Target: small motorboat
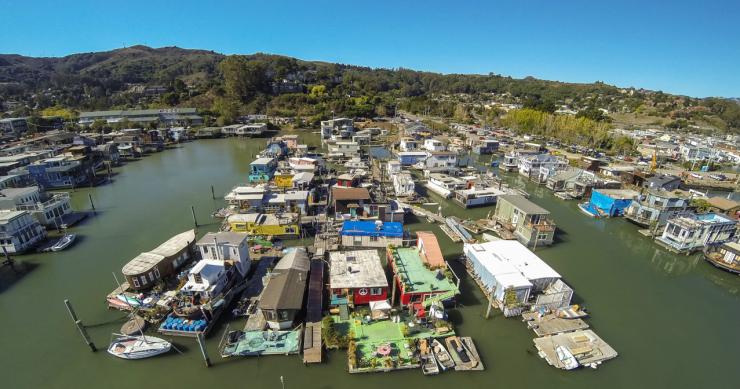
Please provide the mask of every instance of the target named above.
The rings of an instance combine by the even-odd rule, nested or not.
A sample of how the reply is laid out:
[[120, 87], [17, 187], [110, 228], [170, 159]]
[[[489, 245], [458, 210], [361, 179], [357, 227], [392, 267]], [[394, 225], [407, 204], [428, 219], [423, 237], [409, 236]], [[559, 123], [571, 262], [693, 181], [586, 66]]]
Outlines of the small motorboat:
[[61, 251], [73, 244], [76, 238], [76, 234], [65, 234], [62, 238], [53, 245], [51, 247], [51, 251], [58, 252], [56, 251]]
[[427, 339], [420, 339], [419, 342], [420, 356], [422, 372], [425, 375], [434, 375], [438, 374], [440, 370], [433, 352], [430, 347]]
[[454, 368], [455, 364], [451, 356], [442, 344], [438, 340], [434, 339], [431, 344], [433, 353], [436, 359], [443, 371]]
[[563, 366], [563, 369], [568, 370], [572, 370], [578, 367], [579, 363], [570, 351], [565, 347], [559, 344], [555, 349], [557, 356], [559, 360]]
[[110, 354], [123, 359], [127, 359], [131, 360], [148, 358], [168, 352], [172, 347], [171, 343], [157, 337], [141, 335], [135, 336], [130, 336], [119, 335], [111, 343], [108, 349]]
[[591, 202], [585, 202], [583, 203], [579, 203], [578, 206], [579, 210], [584, 214], [590, 217], [597, 218], [601, 216], [598, 210], [589, 203]]

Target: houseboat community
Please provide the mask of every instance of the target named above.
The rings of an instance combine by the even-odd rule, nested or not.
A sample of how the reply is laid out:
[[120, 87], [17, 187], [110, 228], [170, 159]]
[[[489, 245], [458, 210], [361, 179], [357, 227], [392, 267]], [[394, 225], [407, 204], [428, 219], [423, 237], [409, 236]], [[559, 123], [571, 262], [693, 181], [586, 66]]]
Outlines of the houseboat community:
[[[223, 194], [223, 205], [211, 215], [221, 224], [217, 232], [198, 233], [198, 224], [131, 258], [121, 258], [120, 280], [104, 298], [108, 308], [127, 312], [129, 320], [111, 342], [107, 352], [123, 359], [142, 359], [170, 352], [174, 336], [196, 338], [207, 361], [202, 339], [208, 335], [220, 337], [218, 354], [224, 358], [301, 354], [305, 364], [321, 363], [326, 349], [345, 349], [349, 374], [418, 369], [425, 375], [486, 369], [485, 350], [477, 349], [475, 340], [456, 328], [455, 315], [465, 276], [486, 296], [486, 319], [496, 310], [506, 318], [519, 318], [533, 334], [535, 352], [552, 367], [565, 370], [598, 366], [619, 354], [588, 325], [589, 311], [573, 301], [575, 286], [536, 253], [543, 247], [561, 244], [556, 219], [506, 176], [520, 176], [553, 192], [562, 201], [576, 201], [583, 218], [626, 218], [648, 239], [668, 251], [689, 255], [699, 252], [710, 265], [740, 275], [739, 204], [727, 191], [737, 191], [737, 176], [708, 172], [712, 162], [740, 163], [739, 138], [683, 137], [656, 130], [627, 132], [640, 143], [635, 156], [610, 157], [585, 148], [514, 133], [508, 129], [452, 124], [449, 130], [434, 130], [417, 121], [398, 117], [367, 124], [344, 118], [323, 121], [319, 130], [320, 149], [299, 143], [299, 136], [270, 130], [265, 119], [231, 126], [190, 129], [178, 125], [199, 124], [197, 112], [186, 109], [139, 113], [159, 118], [167, 129], [127, 129], [107, 134], [57, 131], [8, 143], [0, 152], [0, 237], [7, 264], [23, 252], [74, 249], [74, 226], [96, 210], [90, 196], [91, 210], [73, 210], [68, 191], [108, 183], [115, 167], [199, 138], [248, 137], [265, 146], [249, 165], [247, 176], [234, 178], [233, 187]], [[463, 248], [458, 254], [445, 259], [434, 231], [409, 231], [405, 223], [415, 218], [427, 219]], [[446, 199], [460, 208], [491, 207], [486, 217], [473, 220], [445, 214]], [[129, 111], [82, 112], [81, 126], [96, 120], [139, 117]], [[244, 327], [211, 334], [218, 321], [245, 320]], [[698, 163], [704, 169], [688, 173], [674, 167], [680, 162]]]

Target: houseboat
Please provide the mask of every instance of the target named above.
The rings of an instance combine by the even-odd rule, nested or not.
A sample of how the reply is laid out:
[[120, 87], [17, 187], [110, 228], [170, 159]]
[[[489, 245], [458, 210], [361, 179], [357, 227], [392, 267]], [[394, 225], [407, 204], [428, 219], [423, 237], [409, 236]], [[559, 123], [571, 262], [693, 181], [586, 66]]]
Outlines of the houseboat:
[[719, 246], [714, 246], [704, 251], [704, 258], [712, 265], [728, 272], [736, 274], [740, 274], [740, 243], [736, 242], [727, 242]]
[[269, 182], [272, 178], [275, 171], [277, 167], [277, 159], [270, 157], [262, 157], [253, 161], [250, 165], [250, 173], [248, 177], [250, 183], [261, 182]]
[[385, 301], [388, 297], [388, 282], [377, 250], [356, 250], [358, 251], [331, 252], [329, 261], [330, 271], [329, 276], [330, 306], [346, 305], [351, 306], [364, 305], [374, 301]]
[[412, 177], [409, 173], [400, 173], [392, 176], [393, 184], [394, 189], [396, 196], [403, 197], [413, 196], [415, 193], [415, 185], [414, 181]]
[[457, 203], [465, 208], [490, 205], [495, 204], [498, 196], [506, 194], [503, 190], [491, 187], [484, 187], [472, 186], [471, 188], [458, 190], [454, 192], [454, 199]]
[[644, 228], [652, 226], [662, 226], [670, 219], [680, 215], [687, 214], [691, 212], [688, 208], [690, 204], [690, 197], [688, 193], [680, 190], [649, 190], [647, 193], [638, 195], [624, 211], [624, 217], [629, 221]]
[[289, 248], [288, 253], [281, 258], [275, 266], [272, 272], [265, 277], [267, 282], [261, 295], [258, 306], [269, 327], [274, 330], [284, 330], [292, 327], [298, 312], [302, 311], [310, 264], [306, 250], [302, 247]]
[[735, 235], [738, 222], [724, 215], [713, 213], [706, 214], [679, 216], [668, 220], [661, 236], [656, 239], [656, 243], [673, 252], [689, 254], [699, 250], [724, 243], [732, 240]]
[[553, 243], [556, 226], [554, 222], [550, 219], [550, 212], [520, 195], [502, 195], [498, 197], [493, 219], [504, 228], [513, 234], [513, 237], [522, 243], [527, 246], [535, 246], [549, 245]]
[[623, 216], [625, 211], [639, 194], [638, 192], [626, 189], [593, 189], [589, 201], [578, 205], [579, 209], [588, 216], [593, 217], [616, 217]]
[[435, 173], [431, 173], [428, 178], [425, 187], [431, 191], [445, 198], [450, 198], [454, 191], [465, 188], [465, 182], [457, 178], [445, 174]]
[[40, 224], [29, 212], [22, 210], [0, 210], [0, 243], [4, 253], [22, 253], [36, 246], [42, 240], [46, 237], [46, 232]]
[[122, 268], [122, 272], [130, 288], [137, 291], [146, 290], [157, 284], [162, 280], [175, 274], [179, 268], [193, 257], [193, 248], [195, 241], [195, 230], [188, 230], [172, 237], [151, 251], [141, 253], [130, 261]]
[[282, 238], [294, 238], [300, 236], [300, 224], [298, 214], [290, 213], [279, 213], [275, 214], [263, 213], [254, 213], [242, 214], [240, 213], [227, 216], [227, 223], [230, 231], [246, 233], [250, 236], [270, 236]]
[[402, 222], [384, 222], [380, 220], [366, 220], [356, 221], [348, 220], [343, 222], [340, 232], [342, 246], [347, 247], [370, 247], [383, 248], [389, 245], [401, 246], [403, 242], [404, 231]]
[[469, 244], [463, 245], [463, 252], [468, 261], [469, 267], [485, 294], [489, 294], [498, 307], [504, 312], [505, 316], [516, 316], [525, 310], [532, 294], [543, 291], [560, 280], [561, 276], [534, 253], [519, 242], [510, 240], [501, 240], [492, 242]]

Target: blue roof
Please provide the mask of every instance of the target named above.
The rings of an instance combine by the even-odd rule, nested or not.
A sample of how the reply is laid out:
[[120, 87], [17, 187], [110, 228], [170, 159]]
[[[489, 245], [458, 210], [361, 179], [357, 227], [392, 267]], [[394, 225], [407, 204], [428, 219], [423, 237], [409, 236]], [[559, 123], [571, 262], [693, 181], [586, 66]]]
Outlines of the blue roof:
[[379, 230], [377, 227], [375, 221], [345, 221], [342, 227], [341, 234], [345, 236], [372, 236], [395, 237], [403, 237], [403, 225], [399, 222], [384, 222]]

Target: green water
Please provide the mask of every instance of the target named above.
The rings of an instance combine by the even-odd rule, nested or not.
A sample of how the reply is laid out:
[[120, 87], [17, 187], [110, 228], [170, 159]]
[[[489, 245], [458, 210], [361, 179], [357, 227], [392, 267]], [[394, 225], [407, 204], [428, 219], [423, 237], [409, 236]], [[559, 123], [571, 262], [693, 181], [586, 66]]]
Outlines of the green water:
[[[505, 319], [498, 314], [485, 321], [482, 294], [455, 262], [457, 273], [463, 277], [460, 309], [451, 313], [459, 333], [473, 337], [486, 366], [485, 372], [450, 373], [424, 378], [419, 370], [372, 375], [348, 375], [344, 350], [327, 354], [325, 364], [304, 367], [299, 356], [222, 360], [215, 352], [223, 326], [215, 329], [207, 341], [214, 367], [205, 368], [194, 341], [175, 338], [175, 345], [185, 352], [139, 361], [121, 361], [102, 351], [93, 354], [87, 349], [66, 313], [62, 300], [69, 297], [98, 347], [105, 349], [112, 333], [121, 327], [123, 313], [106, 310], [104, 296], [116, 286], [111, 274], [141, 251], [149, 250], [174, 234], [192, 227], [191, 205], [195, 206], [201, 233], [218, 228], [209, 214], [223, 203], [211, 198], [211, 184], [219, 197], [236, 183], [245, 181], [252, 156], [264, 146], [262, 140], [201, 140], [147, 157], [119, 168], [112, 184], [74, 192], [73, 203], [79, 209], [89, 209], [88, 193], [92, 194], [99, 213], [73, 230], [82, 236], [72, 249], [60, 253], [19, 257], [30, 270], [22, 277], [14, 277], [5, 268], [0, 277], [0, 308], [3, 326], [0, 335], [0, 370], [3, 388], [56, 387], [60, 388], [237, 387], [280, 388], [280, 376], [284, 376], [286, 388], [367, 388], [430, 385], [437, 387], [479, 387], [658, 388], [737, 387], [736, 369], [740, 351], [740, 278], [713, 268], [696, 257], [670, 255], [639, 235], [636, 227], [622, 220], [592, 220], [581, 215], [573, 202], [567, 203], [554, 198], [543, 188], [536, 188], [512, 175], [510, 179], [528, 188], [535, 202], [550, 210], [559, 228], [559, 242], [553, 247], [536, 250], [576, 291], [576, 301], [585, 304], [594, 316], [587, 322], [621, 354], [596, 370], [584, 369], [568, 373], [550, 367], [533, 352], [532, 333], [517, 319]], [[458, 257], [462, 247], [451, 242], [437, 227], [417, 222], [407, 226], [412, 231], [427, 229], [435, 231], [449, 260]], [[465, 210], [443, 201], [443, 213], [467, 217], [484, 217], [491, 208]], [[314, 143], [316, 137], [307, 133], [304, 139]]]

